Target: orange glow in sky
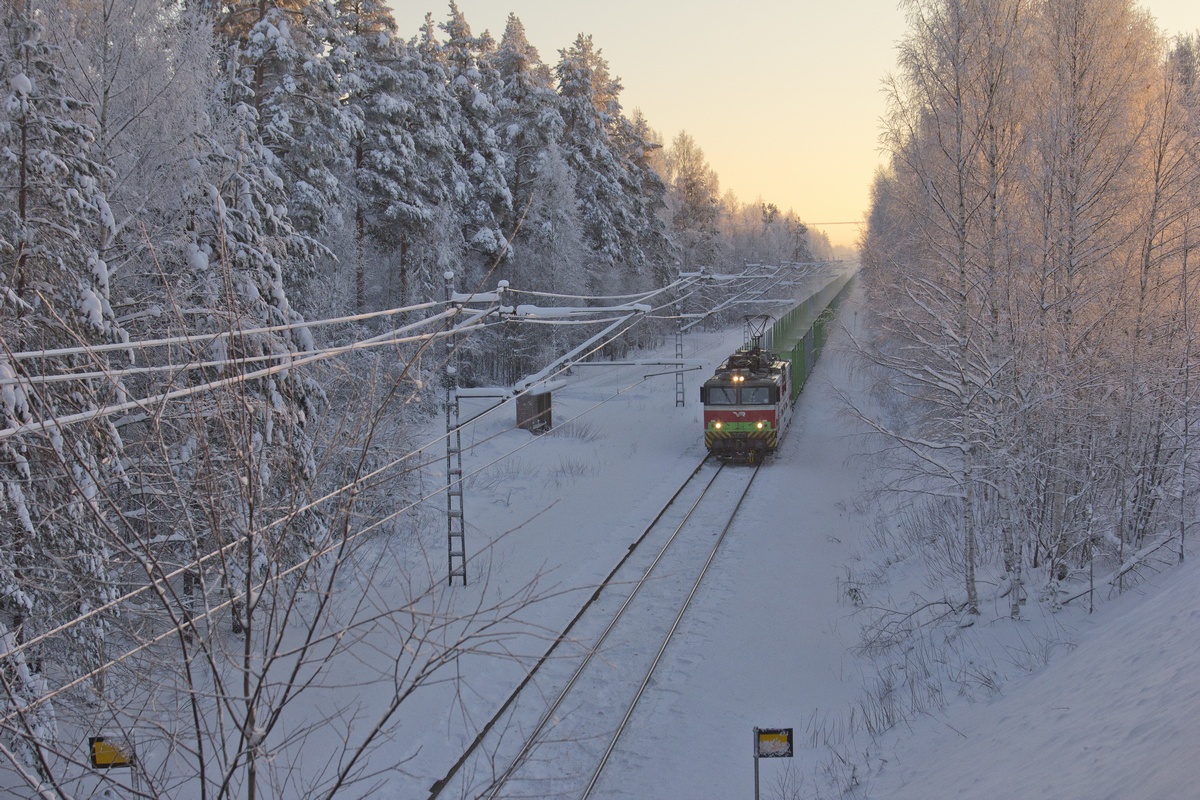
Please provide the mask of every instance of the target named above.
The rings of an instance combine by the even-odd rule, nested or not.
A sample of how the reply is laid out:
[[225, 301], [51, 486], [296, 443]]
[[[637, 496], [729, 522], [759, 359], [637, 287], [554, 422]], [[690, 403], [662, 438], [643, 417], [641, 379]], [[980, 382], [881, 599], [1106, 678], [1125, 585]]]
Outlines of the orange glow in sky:
[[[881, 79], [895, 67], [895, 43], [905, 32], [905, 16], [893, 0], [761, 0], [752, 4], [725, 0], [458, 0], [458, 6], [476, 35], [488, 29], [498, 41], [510, 11], [517, 14], [544, 62], [552, 66], [578, 33], [588, 33], [624, 86], [620, 101], [628, 114], [637, 107], [668, 144], [680, 130], [689, 132], [721, 179], [721, 191], [732, 191], [743, 203], [759, 199], [796, 212], [803, 220], [824, 231], [836, 245], [853, 245], [860, 231], [860, 223], [866, 213], [872, 176], [883, 160], [879, 150], [880, 119], [886, 108]], [[1200, 30], [1200, 4], [1193, 0], [1149, 0], [1141, 3], [1169, 33]], [[447, 19], [449, 3], [438, 0], [390, 0], [402, 37], [416, 35], [428, 10], [439, 24]]]

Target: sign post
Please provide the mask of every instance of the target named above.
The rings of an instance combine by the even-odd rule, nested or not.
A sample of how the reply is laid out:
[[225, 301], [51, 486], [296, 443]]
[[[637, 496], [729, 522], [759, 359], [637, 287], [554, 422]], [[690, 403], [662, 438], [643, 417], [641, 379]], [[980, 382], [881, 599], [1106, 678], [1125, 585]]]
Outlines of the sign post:
[[88, 738], [89, 761], [92, 767], [97, 770], [110, 770], [116, 768], [125, 768], [130, 770], [130, 786], [136, 794], [139, 790], [139, 773], [135, 767], [137, 763], [132, 742], [128, 739], [100, 736], [93, 736]]
[[127, 741], [111, 739], [101, 736], [94, 736], [88, 738], [88, 743], [91, 766], [96, 769], [127, 768], [132, 768], [134, 763], [132, 748]]
[[793, 728], [761, 729], [757, 727], [753, 729], [754, 739], [754, 800], [759, 800], [759, 772], [758, 759], [763, 758], [793, 757]]

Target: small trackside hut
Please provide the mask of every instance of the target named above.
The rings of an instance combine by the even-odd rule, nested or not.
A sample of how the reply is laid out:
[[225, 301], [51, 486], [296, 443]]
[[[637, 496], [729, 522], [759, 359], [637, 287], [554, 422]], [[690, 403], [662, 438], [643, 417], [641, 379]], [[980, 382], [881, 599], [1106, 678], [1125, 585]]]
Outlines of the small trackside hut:
[[538, 434], [549, 432], [552, 428], [552, 389], [557, 385], [542, 384], [517, 395], [516, 407], [517, 427]]

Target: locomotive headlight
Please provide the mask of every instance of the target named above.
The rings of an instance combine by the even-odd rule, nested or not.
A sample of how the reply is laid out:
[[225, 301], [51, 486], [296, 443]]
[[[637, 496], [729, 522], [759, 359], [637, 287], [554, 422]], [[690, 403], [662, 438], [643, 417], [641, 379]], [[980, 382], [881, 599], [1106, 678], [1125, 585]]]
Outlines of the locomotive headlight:
[[764, 427], [764, 423], [760, 420], [757, 424], [757, 428], [761, 430]]
[[719, 429], [722, 427], [722, 423], [719, 421], [717, 421], [713, 423], [714, 428]]

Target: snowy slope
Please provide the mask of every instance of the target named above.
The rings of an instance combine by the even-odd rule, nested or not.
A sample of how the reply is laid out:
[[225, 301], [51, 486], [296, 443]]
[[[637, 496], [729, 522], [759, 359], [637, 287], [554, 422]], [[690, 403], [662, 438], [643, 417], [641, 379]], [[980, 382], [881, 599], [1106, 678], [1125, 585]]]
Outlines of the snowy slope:
[[1200, 571], [1194, 561], [1143, 586], [1145, 595], [1130, 593], [1102, 608], [1080, 633], [1078, 646], [1027, 679], [1002, 688], [1003, 694], [986, 703], [960, 703], [934, 718], [921, 719], [888, 737], [883, 756], [888, 762], [881, 775], [868, 782], [863, 796], [874, 798], [1022, 798], [1144, 798], [1194, 798], [1200, 795], [1200, 669]]

